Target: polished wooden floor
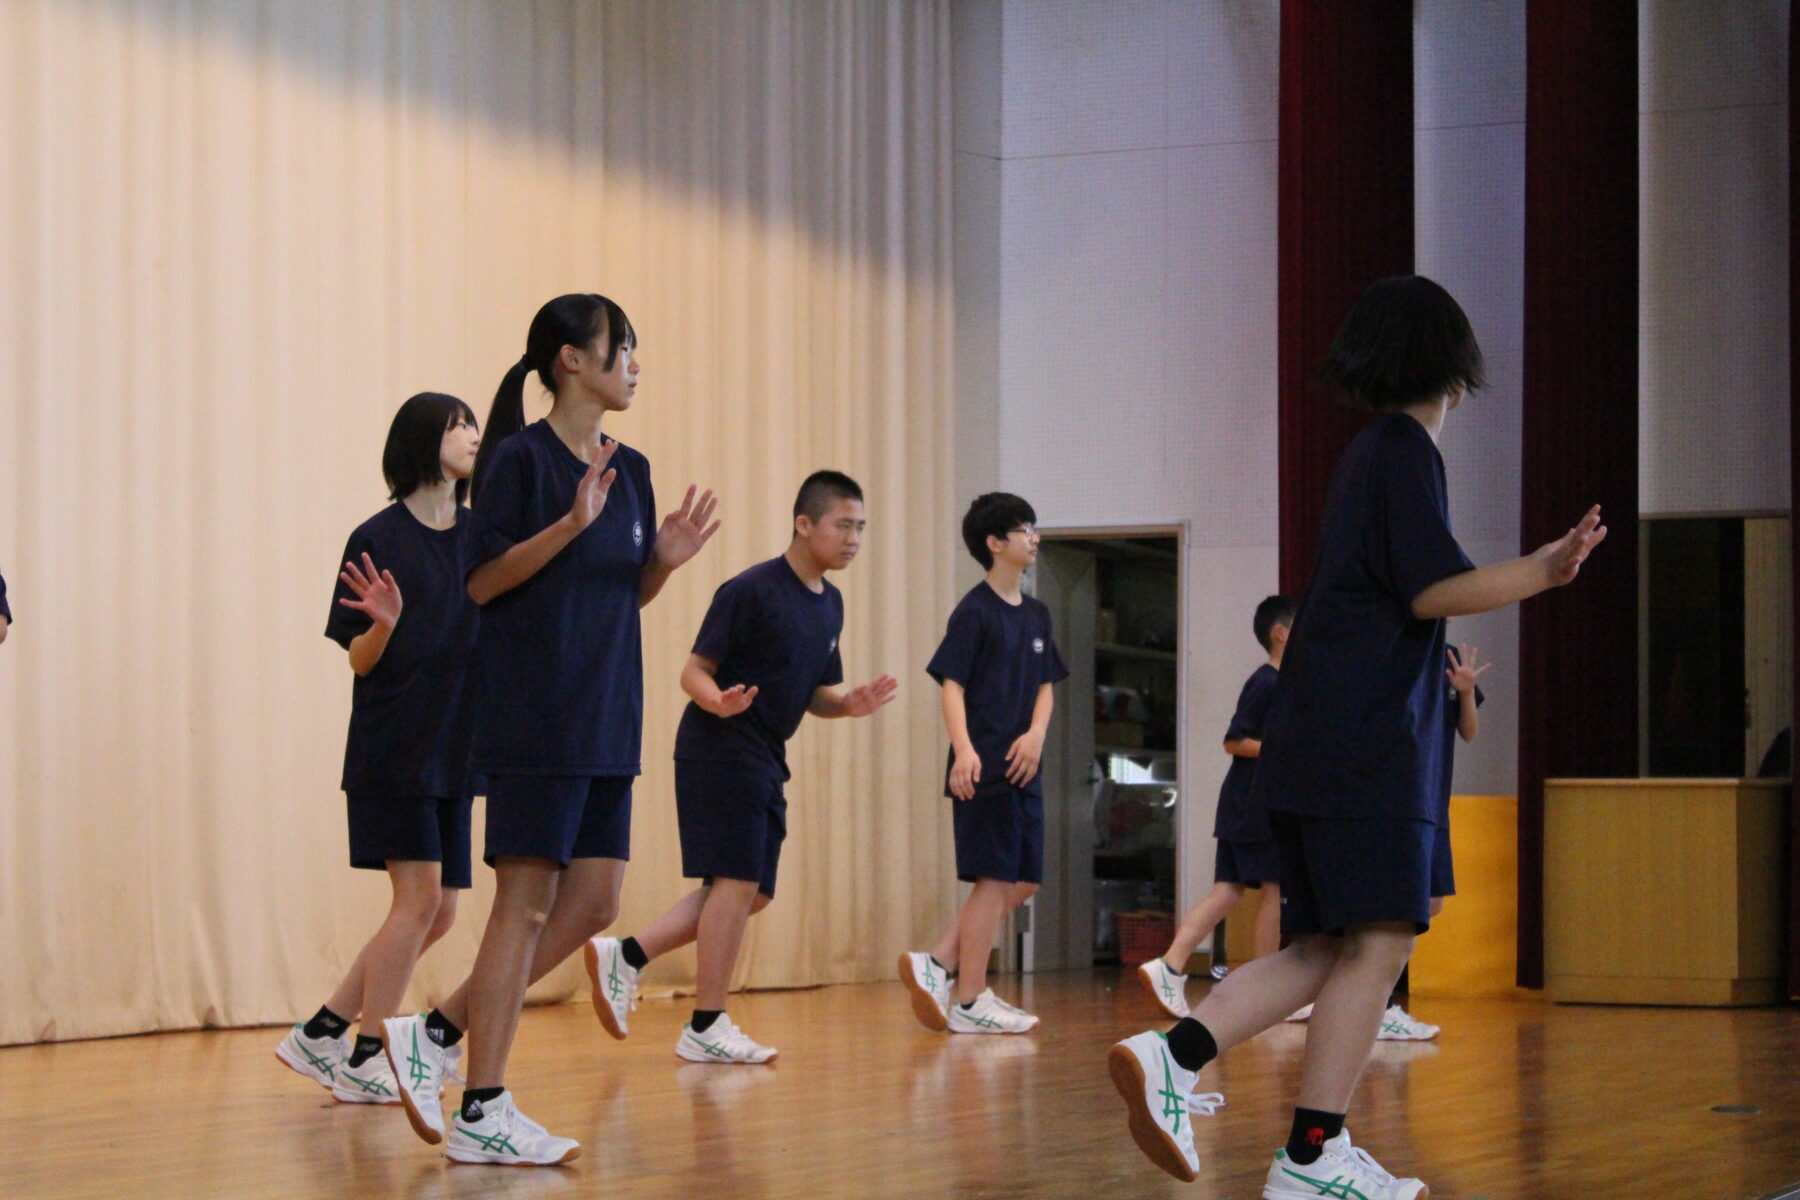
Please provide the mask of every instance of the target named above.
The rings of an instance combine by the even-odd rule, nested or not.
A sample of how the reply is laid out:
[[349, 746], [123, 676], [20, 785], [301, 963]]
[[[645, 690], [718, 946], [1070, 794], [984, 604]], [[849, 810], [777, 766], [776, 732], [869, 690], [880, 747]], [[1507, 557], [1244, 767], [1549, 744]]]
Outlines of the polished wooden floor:
[[[584, 1003], [527, 1012], [509, 1080], [528, 1114], [584, 1143], [584, 1157], [562, 1169], [452, 1168], [413, 1135], [399, 1109], [340, 1106], [273, 1058], [279, 1029], [175, 1034], [0, 1050], [0, 1092], [9, 1108], [0, 1159], [0, 1198], [67, 1197], [667, 1197], [1183, 1197], [1252, 1200], [1287, 1124], [1306, 1031], [1280, 1026], [1232, 1052], [1202, 1083], [1227, 1094], [1228, 1107], [1200, 1125], [1203, 1178], [1184, 1186], [1152, 1169], [1129, 1138], [1103, 1063], [1109, 1041], [1158, 1023], [1133, 978], [1098, 970], [999, 982], [1045, 1018], [1040, 1033], [1025, 1037], [946, 1037], [918, 1028], [899, 984], [851, 986], [735, 997], [734, 1019], [783, 1053], [771, 1067], [683, 1065], [671, 1053], [687, 1004], [649, 1001], [635, 1017], [630, 1042], [608, 1040]], [[1389, 1167], [1424, 1177], [1435, 1200], [1558, 1200], [1645, 1196], [1745, 1200], [1800, 1182], [1800, 1009], [1700, 1010], [1561, 1007], [1531, 1001], [1419, 1001], [1417, 1015], [1445, 1026], [1436, 1044], [1379, 1044], [1350, 1117], [1354, 1135]], [[1721, 1115], [1715, 1105], [1760, 1110]]]

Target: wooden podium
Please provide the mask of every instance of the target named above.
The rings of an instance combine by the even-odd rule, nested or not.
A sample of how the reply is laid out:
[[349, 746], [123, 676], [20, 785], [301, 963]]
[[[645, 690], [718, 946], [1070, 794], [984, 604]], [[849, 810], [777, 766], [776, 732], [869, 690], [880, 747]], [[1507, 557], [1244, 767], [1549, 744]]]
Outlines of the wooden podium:
[[1545, 926], [1546, 990], [1558, 1002], [1707, 1006], [1773, 1004], [1781, 998], [1781, 942], [1787, 780], [1693, 779], [1564, 779], [1547, 781], [1545, 803]]

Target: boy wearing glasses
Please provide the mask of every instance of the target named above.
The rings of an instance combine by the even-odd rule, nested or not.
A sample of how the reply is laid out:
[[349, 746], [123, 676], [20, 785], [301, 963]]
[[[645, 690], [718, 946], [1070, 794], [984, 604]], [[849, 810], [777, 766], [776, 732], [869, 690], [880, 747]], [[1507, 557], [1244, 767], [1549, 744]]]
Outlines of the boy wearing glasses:
[[961, 525], [964, 543], [988, 573], [952, 611], [944, 639], [926, 669], [941, 688], [941, 707], [951, 746], [945, 794], [952, 802], [958, 877], [974, 887], [932, 953], [906, 952], [899, 959], [899, 974], [911, 993], [913, 1012], [928, 1029], [958, 1033], [1024, 1033], [1036, 1026], [1039, 1018], [996, 998], [986, 982], [987, 960], [1003, 917], [1035, 893], [1043, 875], [1043, 798], [1038, 771], [1053, 704], [1052, 685], [1069, 675], [1053, 642], [1049, 608], [1021, 590], [1023, 573], [1035, 564], [1039, 541], [1034, 510], [1023, 498], [1005, 493], [988, 493], [974, 500]]

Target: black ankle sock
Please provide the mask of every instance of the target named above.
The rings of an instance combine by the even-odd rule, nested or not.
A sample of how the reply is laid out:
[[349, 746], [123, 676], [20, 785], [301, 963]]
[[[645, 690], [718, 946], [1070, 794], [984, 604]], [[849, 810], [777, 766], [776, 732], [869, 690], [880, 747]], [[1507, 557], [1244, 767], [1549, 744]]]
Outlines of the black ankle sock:
[[365, 1035], [358, 1035], [348, 1062], [350, 1067], [360, 1067], [368, 1060], [383, 1052], [384, 1042], [382, 1038]]
[[1218, 1056], [1219, 1051], [1214, 1037], [1206, 1027], [1192, 1018], [1184, 1018], [1171, 1028], [1167, 1036], [1170, 1053], [1177, 1063], [1186, 1070], [1197, 1072]]
[[691, 1029], [697, 1034], [706, 1032], [723, 1014], [723, 1010], [701, 1010], [695, 1009], [690, 1022]]
[[1321, 1156], [1324, 1143], [1339, 1134], [1343, 1129], [1344, 1114], [1330, 1113], [1296, 1107], [1291, 1133], [1286, 1146], [1286, 1153], [1289, 1159], [1299, 1165], [1310, 1165]]
[[635, 938], [627, 937], [621, 941], [620, 953], [628, 965], [635, 970], [641, 970], [647, 965], [649, 958]]
[[463, 1038], [463, 1031], [447, 1020], [439, 1010], [434, 1008], [426, 1015], [425, 1026], [427, 1035], [438, 1047], [447, 1048], [455, 1046]]
[[489, 1088], [469, 1088], [464, 1090], [461, 1111], [462, 1118], [466, 1121], [480, 1120], [483, 1115], [483, 1105], [487, 1102], [497, 1099], [504, 1093], [504, 1087], [491, 1087]]
[[341, 1038], [349, 1027], [349, 1021], [333, 1012], [328, 1007], [322, 1006], [314, 1016], [304, 1024], [302, 1032], [309, 1039], [333, 1038]]

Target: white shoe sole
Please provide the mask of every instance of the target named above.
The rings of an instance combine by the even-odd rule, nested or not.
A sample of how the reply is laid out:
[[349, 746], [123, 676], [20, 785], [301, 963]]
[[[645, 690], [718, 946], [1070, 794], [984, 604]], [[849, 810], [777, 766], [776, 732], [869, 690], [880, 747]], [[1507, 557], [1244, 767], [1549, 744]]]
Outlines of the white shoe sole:
[[445, 1139], [445, 1130], [441, 1127], [442, 1117], [441, 1092], [436, 1102], [440, 1126], [435, 1129], [429, 1122], [424, 1112], [417, 1107], [414, 1098], [403, 1085], [399, 1085], [402, 1067], [395, 1055], [395, 1047], [400, 1040], [402, 1031], [395, 1028], [400, 1019], [390, 1018], [383, 1022], [384, 1038], [384, 1051], [387, 1056], [390, 1069], [394, 1074], [400, 1098], [410, 1125], [418, 1136], [429, 1145], [440, 1145]]
[[581, 1147], [575, 1144], [562, 1157], [552, 1160], [539, 1161], [469, 1149], [449, 1148], [444, 1151], [445, 1157], [453, 1163], [471, 1165], [491, 1165], [513, 1167], [539, 1167], [558, 1166], [571, 1162], [580, 1157]]
[[629, 1030], [619, 1020], [606, 996], [600, 974], [600, 956], [591, 938], [584, 945], [584, 961], [591, 988], [591, 1002], [597, 1017], [608, 1034], [616, 1040], [626, 1040]]
[[947, 1016], [938, 1006], [936, 999], [932, 992], [921, 984], [912, 968], [909, 952], [903, 952], [898, 961], [898, 973], [909, 992], [912, 1010], [917, 1020], [928, 1029], [937, 1032], [945, 1032], [948, 1028]]
[[1194, 1182], [1198, 1177], [1198, 1170], [1189, 1164], [1179, 1147], [1150, 1114], [1146, 1099], [1147, 1083], [1142, 1064], [1135, 1053], [1124, 1044], [1115, 1044], [1108, 1052], [1108, 1067], [1112, 1082], [1127, 1105], [1129, 1130], [1140, 1150], [1161, 1169], [1184, 1182]]

